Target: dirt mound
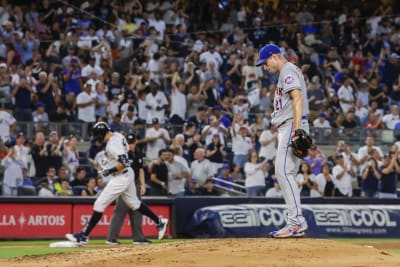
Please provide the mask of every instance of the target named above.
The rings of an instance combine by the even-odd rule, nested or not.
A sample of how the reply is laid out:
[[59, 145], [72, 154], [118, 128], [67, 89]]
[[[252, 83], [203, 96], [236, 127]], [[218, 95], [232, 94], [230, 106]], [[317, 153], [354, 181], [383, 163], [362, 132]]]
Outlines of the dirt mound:
[[22, 266], [26, 267], [45, 266], [51, 266], [64, 267], [68, 266], [79, 267], [103, 267], [116, 266], [120, 267], [131, 266], [139, 267], [143, 266], [152, 267], [171, 266], [175, 267], [238, 266], [247, 266], [312, 267], [362, 266], [367, 267], [400, 266], [400, 255], [387, 252], [376, 248], [370, 245], [344, 243], [322, 239], [289, 239], [285, 240], [265, 239], [234, 239], [200, 240], [142, 246], [134, 245], [111, 248], [105, 246], [100, 250], [98, 245], [94, 250], [63, 254], [31, 257], [0, 261], [0, 266]]

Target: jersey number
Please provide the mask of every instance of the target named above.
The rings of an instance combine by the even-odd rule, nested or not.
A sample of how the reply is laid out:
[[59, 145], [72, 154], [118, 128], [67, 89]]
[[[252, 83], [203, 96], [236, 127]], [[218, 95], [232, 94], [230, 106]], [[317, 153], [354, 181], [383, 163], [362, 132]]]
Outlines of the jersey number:
[[276, 99], [275, 102], [275, 110], [278, 111], [282, 109], [282, 99], [278, 98], [280, 99]]

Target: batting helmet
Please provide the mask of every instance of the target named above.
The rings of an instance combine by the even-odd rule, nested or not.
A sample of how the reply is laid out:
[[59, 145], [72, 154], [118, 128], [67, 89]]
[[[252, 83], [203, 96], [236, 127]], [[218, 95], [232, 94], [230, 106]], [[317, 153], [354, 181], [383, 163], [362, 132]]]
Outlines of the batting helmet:
[[101, 142], [103, 142], [106, 134], [111, 130], [107, 124], [108, 123], [103, 122], [99, 122], [95, 124], [92, 129], [92, 139]]

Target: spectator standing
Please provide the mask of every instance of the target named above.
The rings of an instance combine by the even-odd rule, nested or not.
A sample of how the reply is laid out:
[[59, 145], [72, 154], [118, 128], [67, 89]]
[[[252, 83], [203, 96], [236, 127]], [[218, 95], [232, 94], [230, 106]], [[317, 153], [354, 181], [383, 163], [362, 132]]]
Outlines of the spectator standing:
[[49, 117], [47, 113], [45, 111], [45, 107], [46, 105], [42, 102], [37, 102], [36, 105], [36, 110], [32, 113], [34, 125], [36, 131], [41, 131], [45, 133], [48, 133], [48, 127]]
[[369, 86], [369, 106], [371, 106], [373, 101], [377, 103], [377, 108], [379, 112], [383, 112], [384, 108], [388, 101], [388, 98], [385, 92], [383, 84], [379, 84], [378, 79], [374, 77], [370, 79]]
[[378, 162], [372, 158], [368, 160], [367, 164], [362, 173], [361, 177], [363, 181], [362, 186], [362, 191], [364, 196], [369, 197], [377, 197], [379, 181], [381, 179], [381, 175], [379, 172]]
[[178, 126], [182, 125], [185, 121], [186, 117], [187, 106], [186, 91], [186, 86], [184, 82], [179, 82], [179, 83], [175, 80], [177, 79], [175, 73], [174, 76], [172, 80], [172, 90], [170, 98], [170, 118], [169, 120], [172, 125], [176, 126], [182, 131], [181, 127]]
[[30, 148], [29, 148], [26, 146], [25, 145], [26, 140], [25, 136], [23, 132], [21, 132], [17, 135], [14, 148], [15, 152], [15, 159], [21, 162], [22, 164], [22, 166], [26, 166], [26, 168], [30, 169], [31, 153]]
[[247, 126], [243, 124], [239, 125], [237, 122], [237, 116], [234, 117], [232, 128], [231, 126], [232, 144], [232, 152], [234, 153], [234, 157], [233, 162], [243, 168], [247, 160], [248, 154], [249, 152], [252, 148], [252, 142], [250, 137], [248, 137], [248, 130]]
[[377, 146], [374, 146], [374, 137], [370, 136], [367, 136], [365, 140], [365, 146], [360, 147], [357, 154], [357, 158], [359, 162], [360, 166], [359, 166], [361, 171], [363, 171], [365, 167], [367, 160], [371, 157], [374, 150], [376, 150], [379, 155], [380, 159], [381, 157], [382, 159], [383, 155], [381, 148]]
[[247, 60], [248, 62], [249, 63], [244, 66], [243, 65], [242, 74], [242, 86], [244, 89], [249, 99], [249, 102], [251, 106], [258, 106], [260, 103], [259, 97], [261, 88], [262, 88], [261, 79], [263, 75], [262, 70], [261, 68], [255, 66], [256, 62], [255, 58], [252, 54]]
[[318, 149], [316, 145], [312, 145], [308, 151], [308, 155], [309, 154], [304, 160], [309, 165], [312, 174], [317, 175], [322, 172], [322, 166], [326, 161], [326, 157], [323, 152], [319, 149]]
[[197, 85], [191, 85], [189, 88], [189, 92], [187, 96], [187, 101], [188, 113], [187, 111], [188, 118], [193, 117], [191, 116], [196, 116], [198, 110], [204, 106], [204, 102], [205, 98], [201, 91], [199, 89]]
[[122, 94], [123, 92], [123, 88], [120, 82], [120, 74], [116, 72], [113, 72], [111, 75], [111, 80], [107, 85], [108, 99], [110, 100], [116, 98], [118, 99]]
[[390, 108], [390, 113], [383, 116], [382, 118], [382, 122], [383, 122], [386, 129], [394, 130], [396, 125], [396, 124], [400, 122], [399, 109], [400, 108], [396, 105], [392, 105]]
[[327, 103], [328, 102], [323, 89], [321, 86], [319, 77], [317, 76], [313, 76], [308, 86], [307, 94], [311, 113], [316, 115], [312, 116], [310, 114], [310, 117], [314, 117], [322, 111]]
[[296, 178], [295, 178], [298, 185], [300, 191], [300, 195], [303, 196], [309, 197], [310, 196], [310, 192], [314, 187], [315, 176], [312, 172], [311, 166], [306, 162], [303, 162], [300, 167], [299, 173], [297, 174]]
[[127, 123], [132, 124], [138, 119], [136, 115], [137, 113], [135, 107], [133, 105], [129, 105], [126, 112], [123, 113], [121, 118], [121, 122], [123, 123]]
[[381, 176], [380, 177], [379, 191], [378, 196], [380, 198], [397, 198], [397, 188], [398, 176], [400, 173], [400, 166], [398, 157], [399, 157], [400, 150], [398, 149], [394, 153], [392, 152], [384, 156], [382, 166], [379, 168]]
[[187, 168], [182, 164], [174, 159], [174, 154], [172, 150], [168, 149], [167, 148], [168, 159], [166, 162], [166, 164], [168, 168], [168, 185], [169, 193], [173, 196], [183, 196], [184, 194], [186, 181], [190, 178], [190, 169]]
[[248, 154], [248, 159], [244, 166], [245, 180], [245, 185], [247, 190], [247, 194], [249, 197], [258, 196], [264, 196], [266, 192], [265, 175], [264, 171], [266, 160], [261, 163], [258, 155], [256, 151], [252, 150]]
[[[238, 94], [233, 100], [233, 105], [232, 110], [233, 114], [241, 114], [245, 120], [248, 120], [249, 116], [249, 112], [250, 106], [248, 97], [247, 96]], [[257, 99], [259, 95], [257, 93]]]
[[356, 119], [355, 114], [353, 110], [353, 108], [350, 108], [346, 114], [345, 113], [345, 118], [342, 124], [342, 126], [346, 129], [353, 129], [358, 127], [359, 126], [360, 126], [358, 121]]
[[205, 107], [203, 106], [199, 106], [197, 109], [196, 114], [192, 116], [188, 117], [187, 121], [188, 123], [192, 123], [196, 126], [196, 130], [201, 133], [204, 127], [207, 123], [207, 111]]
[[360, 122], [360, 127], [364, 128], [368, 119], [368, 109], [364, 106], [363, 105], [361, 100], [359, 98], [356, 102], [355, 111], [355, 116], [357, 116], [359, 118]]
[[154, 82], [152, 81], [149, 86], [150, 88], [150, 93], [147, 94], [145, 99], [146, 105], [147, 110], [148, 110], [147, 114], [146, 121], [148, 124], [152, 123], [152, 118], [157, 118], [160, 123], [164, 123], [165, 119], [165, 111], [168, 106], [168, 102], [166, 97], [164, 93], [158, 89], [158, 85]]
[[223, 60], [219, 52], [216, 51], [215, 46], [216, 45], [210, 44], [208, 46], [208, 50], [200, 54], [200, 61], [202, 61], [206, 62], [207, 66], [211, 63], [209, 62], [213, 62], [215, 66], [215, 69], [219, 69], [223, 62]]
[[263, 130], [259, 138], [260, 147], [259, 156], [261, 160], [268, 159], [266, 160], [271, 160], [275, 157], [276, 153], [277, 145], [277, 136], [278, 132], [277, 131], [277, 127], [274, 125], [270, 124], [270, 125], [269, 129], [267, 129]]
[[[87, 123], [92, 124], [97, 121], [96, 120], [95, 112], [97, 101], [97, 95], [92, 93], [90, 84], [85, 84], [83, 88], [84, 90], [78, 94], [76, 101], [77, 106], [78, 110], [78, 119], [79, 121]], [[88, 128], [89, 130], [91, 126], [89, 124]]]
[[148, 160], [156, 160], [158, 157], [158, 152], [162, 149], [166, 148], [167, 145], [171, 140], [170, 136], [168, 132], [165, 128], [161, 128], [159, 119], [155, 116], [152, 120], [152, 125], [146, 130], [146, 134], [144, 142], [148, 143], [147, 144], [146, 156]]
[[31, 110], [33, 96], [35, 96], [36, 92], [34, 88], [35, 82], [31, 75], [31, 71], [30, 67], [26, 67], [24, 73], [19, 76], [19, 80], [16, 83], [13, 90], [11, 94], [15, 99], [15, 104], [14, 115], [17, 121], [32, 121], [32, 108]]
[[75, 47], [71, 45], [67, 47], [67, 56], [65, 56], [62, 60], [62, 64], [66, 67], [71, 63], [73, 62], [79, 64], [80, 64], [79, 57], [78, 58], [75, 54]]
[[333, 167], [332, 172], [332, 180], [335, 186], [335, 189], [334, 196], [339, 197], [351, 197], [352, 195], [352, 180], [351, 176], [348, 171], [349, 171], [348, 167], [345, 164], [344, 160], [343, 155], [340, 155], [336, 156], [336, 165]]
[[4, 172], [4, 176], [2, 188], [3, 192], [2, 193], [4, 196], [11, 195], [17, 196], [17, 187], [22, 184], [23, 177], [22, 170], [23, 167], [20, 161], [16, 160], [15, 156], [15, 152], [14, 148], [10, 148], [8, 153], [6, 157], [1, 161], [1, 166], [5, 168]]
[[48, 156], [47, 145], [45, 142], [45, 135], [41, 132], [37, 132], [35, 136], [34, 145], [33, 143], [32, 150], [32, 157], [35, 165], [36, 173], [36, 177], [41, 178], [45, 177], [47, 169], [48, 169]]
[[0, 137], [1, 139], [5, 144], [11, 141], [12, 136], [13, 138], [15, 128], [16, 126], [16, 119], [8, 112], [4, 110], [4, 104], [0, 102]]
[[107, 108], [109, 101], [105, 92], [105, 86], [103, 82], [100, 82], [96, 84], [95, 87], [96, 88], [95, 93], [97, 101], [95, 107], [95, 117], [97, 118], [101, 117], [103, 118], [107, 118], [108, 116], [107, 112]]
[[353, 84], [354, 86], [354, 81], [349, 77], [345, 77], [342, 85], [339, 89], [338, 92], [338, 96], [340, 104], [341, 110], [345, 113], [352, 107], [354, 107], [354, 102], [355, 104], [354, 97], [354, 90], [352, 86]]
[[36, 90], [39, 102], [45, 103], [45, 112], [49, 115], [49, 119], [50, 121], [54, 121], [55, 117], [54, 116], [56, 112], [57, 107], [54, 98], [55, 95], [59, 93], [58, 88], [56, 84], [53, 79], [53, 73], [47, 74], [47, 73], [43, 71], [39, 73], [39, 80], [37, 84], [36, 85]]
[[392, 87], [392, 90], [389, 90], [389, 99], [391, 104], [399, 106], [400, 104], [400, 75], [398, 75], [398, 76]]
[[213, 114], [209, 119], [210, 119], [210, 124], [205, 126], [202, 130], [201, 133], [204, 138], [205, 138], [205, 143], [207, 147], [212, 141], [213, 136], [215, 135], [219, 135], [221, 143], [223, 146], [225, 144], [225, 140], [224, 136], [227, 132], [227, 130], [223, 124], [223, 123], [218, 120]]
[[48, 163], [50, 166], [54, 166], [57, 172], [63, 164], [62, 153], [63, 149], [64, 137], [60, 138], [58, 137], [58, 133], [56, 131], [52, 131], [49, 135], [49, 141], [46, 147], [48, 155]]
[[369, 103], [369, 85], [367, 80], [366, 79], [362, 79], [359, 85], [357, 93], [357, 102], [359, 101], [363, 107], [368, 107]]
[[[10, 107], [13, 103], [12, 97], [11, 94], [13, 88], [11, 84], [11, 77], [8, 71], [8, 66], [4, 63], [0, 63], [0, 104], [4, 104], [8, 107]], [[1, 36], [0, 41], [1, 42]], [[1, 48], [1, 43], [0, 46]]]
[[[72, 92], [76, 96], [80, 93], [82, 88], [81, 75], [81, 71], [79, 65], [79, 61], [78, 59], [74, 57], [69, 62], [67, 66], [64, 70], [63, 72], [64, 90], [64, 94], [66, 95]], [[90, 85], [89, 88], [91, 89]]]
[[330, 172], [330, 168], [328, 164], [324, 164], [322, 167], [322, 172], [318, 174], [315, 178], [315, 182], [314, 180], [316, 186], [310, 191], [310, 197], [330, 197], [334, 196], [335, 187], [333, 182], [332, 180], [332, 176]]
[[218, 169], [223, 166], [224, 159], [227, 153], [226, 153], [224, 145], [221, 142], [219, 134], [215, 134], [212, 139], [212, 142], [207, 146], [206, 151], [206, 156], [210, 162], [211, 173], [214, 175], [218, 173]]
[[220, 97], [217, 86], [216, 85], [216, 81], [215, 77], [211, 76], [207, 76], [209, 77], [205, 77], [204, 81], [200, 84], [200, 91], [202, 91], [205, 97], [205, 102], [206, 106], [210, 107], [214, 107], [219, 104]]
[[74, 175], [79, 165], [79, 155], [77, 147], [78, 143], [77, 137], [75, 136], [71, 136], [69, 140], [65, 140], [64, 144], [63, 155], [63, 164], [67, 169], [69, 173], [69, 175]]
[[199, 148], [195, 150], [194, 156], [195, 160], [191, 163], [191, 168], [190, 166], [191, 173], [191, 177], [192, 179], [196, 179], [196, 185], [198, 186], [202, 186], [206, 183], [207, 179], [211, 178], [215, 173], [210, 161], [209, 160], [205, 158], [205, 152], [203, 148]]
[[166, 149], [162, 149], [158, 151], [158, 159], [157, 159], [152, 163], [150, 181], [151, 179], [150, 185], [151, 183], [151, 195], [158, 196], [167, 196], [169, 191], [168, 188], [169, 187], [168, 180], [168, 168], [165, 162], [168, 160], [168, 153]]

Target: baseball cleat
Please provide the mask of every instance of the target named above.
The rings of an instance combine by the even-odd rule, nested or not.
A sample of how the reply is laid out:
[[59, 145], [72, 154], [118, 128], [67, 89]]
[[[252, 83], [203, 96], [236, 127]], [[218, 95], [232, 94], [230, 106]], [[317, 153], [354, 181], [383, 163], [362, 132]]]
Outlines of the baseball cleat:
[[306, 222], [304, 222], [300, 225], [300, 229], [295, 232], [297, 233], [294, 233], [292, 237], [296, 237], [299, 238], [304, 237], [306, 233], [308, 230], [308, 226]]
[[107, 240], [106, 243], [106, 244], [111, 245], [120, 245], [120, 242], [118, 240], [114, 239], [109, 239], [111, 240]]
[[88, 237], [83, 235], [83, 233], [78, 233], [74, 234], [66, 234], [65, 237], [69, 240], [78, 244], [79, 245], [84, 245], [88, 243], [89, 239]]
[[134, 240], [132, 243], [136, 245], [148, 245], [152, 243], [152, 241], [147, 239], [142, 239], [138, 240]]
[[164, 218], [162, 218], [160, 217], [160, 222], [157, 226], [158, 230], [158, 239], [160, 240], [164, 238], [167, 229], [168, 219]]
[[270, 233], [270, 237], [275, 238], [283, 238], [298, 237], [303, 237], [305, 233], [305, 231], [299, 231], [301, 230], [301, 226], [299, 225], [287, 225], [281, 229], [277, 231], [274, 231]]

